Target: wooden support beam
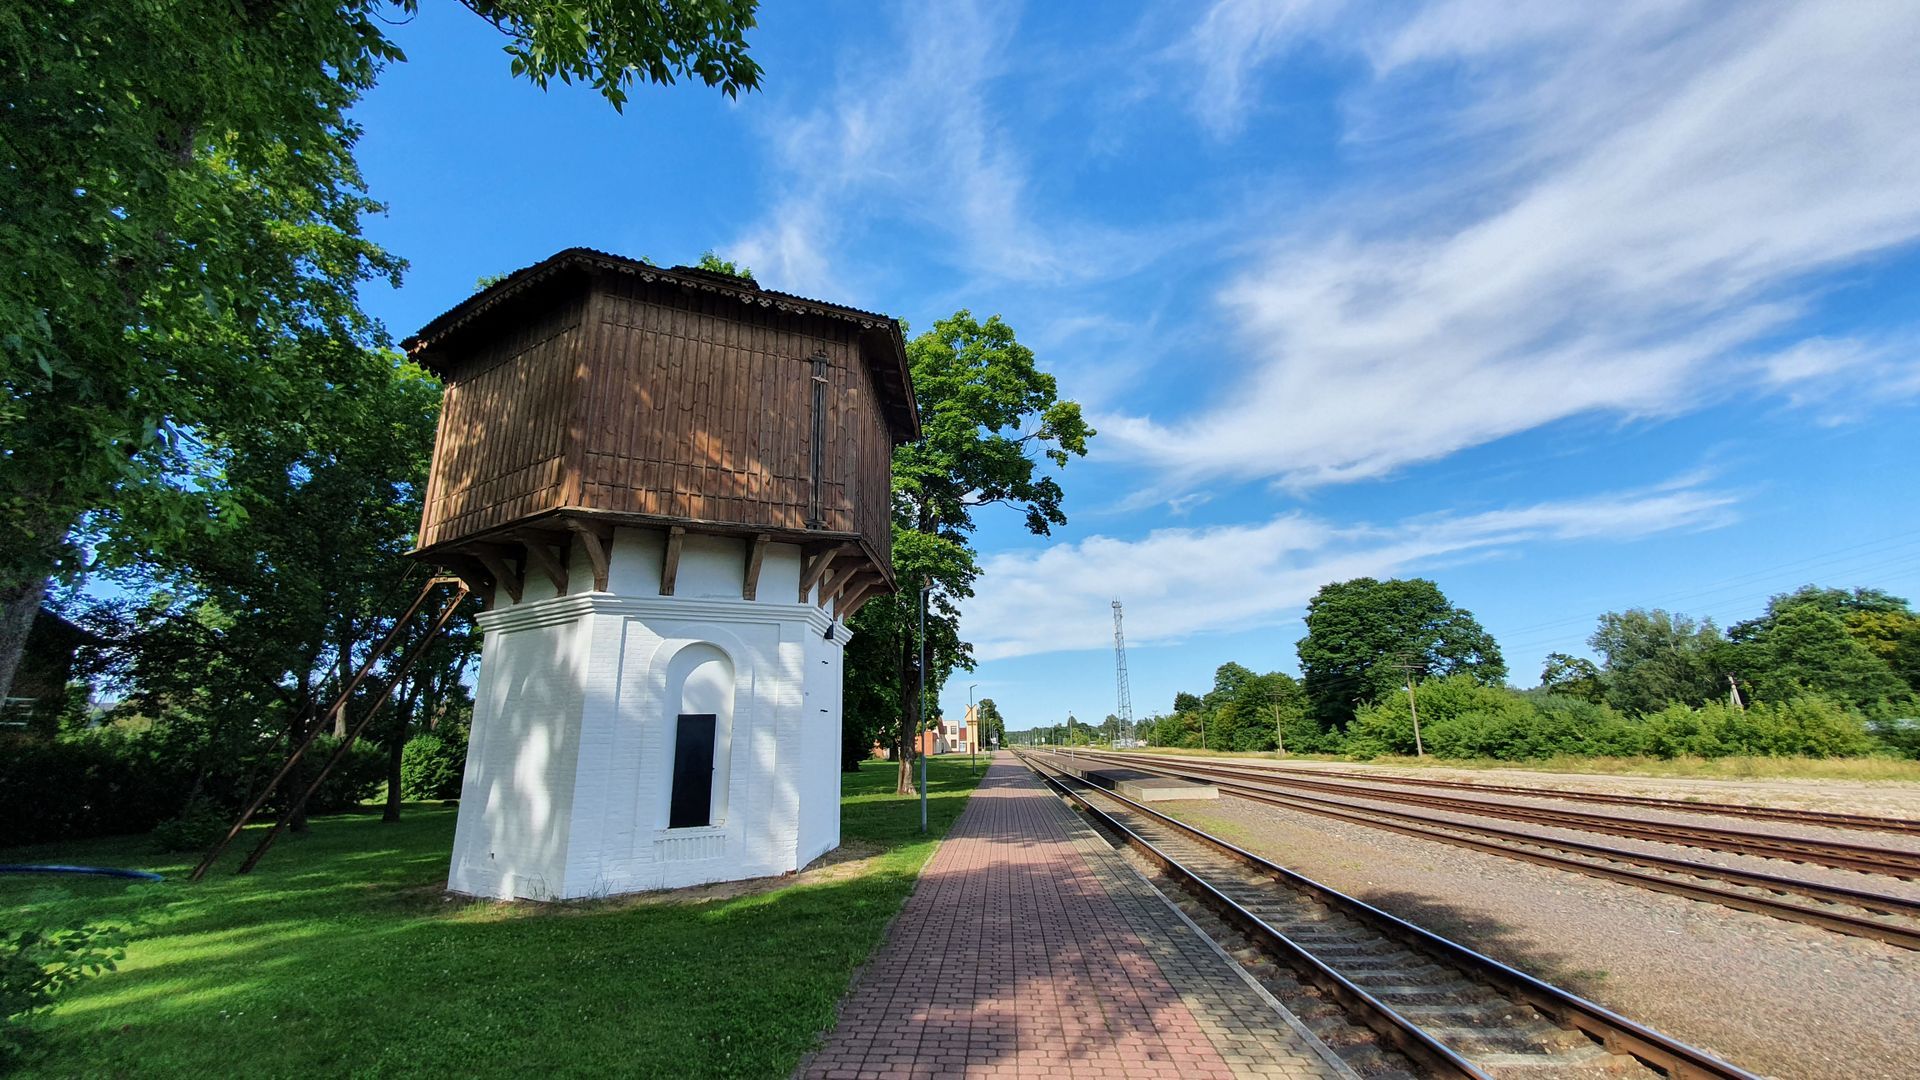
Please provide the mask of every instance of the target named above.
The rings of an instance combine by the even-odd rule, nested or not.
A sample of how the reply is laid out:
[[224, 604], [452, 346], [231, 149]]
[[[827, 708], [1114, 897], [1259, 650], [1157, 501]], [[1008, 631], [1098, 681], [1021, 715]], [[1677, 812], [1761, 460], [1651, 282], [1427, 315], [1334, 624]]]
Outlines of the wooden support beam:
[[849, 587], [846, 591], [835, 603], [835, 616], [843, 620], [850, 619], [862, 603], [882, 585], [882, 579], [876, 574], [869, 580], [862, 581]]
[[613, 537], [613, 529], [609, 525], [569, 518], [568, 525], [580, 538], [593, 570], [595, 592], [608, 592], [610, 553]]
[[685, 530], [683, 526], [671, 526], [668, 531], [661, 573], [660, 596], [674, 596], [677, 577], [677, 572]]
[[839, 556], [854, 549], [852, 544], [843, 544], [820, 553], [808, 562], [800, 581], [798, 601], [804, 603], [812, 590], [824, 577], [834, 560]]
[[472, 544], [469, 548], [490, 573], [498, 587], [505, 589], [509, 597], [517, 604], [522, 598], [522, 581], [520, 575], [508, 561], [510, 550], [502, 546], [490, 544]]
[[766, 550], [772, 538], [769, 534], [761, 534], [754, 537], [748, 548], [747, 561], [743, 579], [742, 596], [744, 600], [751, 601], [757, 599], [757, 586]]
[[491, 578], [485, 568], [477, 559], [457, 554], [444, 554], [436, 557], [436, 561], [448, 570], [489, 608], [493, 607], [494, 593]]
[[555, 586], [557, 595], [566, 595], [568, 582], [568, 570], [564, 561], [564, 550], [558, 558], [548, 546], [545, 538], [537, 535], [521, 536], [529, 561], [545, 573]]
[[866, 603], [874, 597], [883, 594], [878, 590], [874, 588], [862, 590], [856, 598], [843, 604], [836, 604], [836, 615], [843, 623], [849, 622]]
[[821, 588], [818, 603], [822, 608], [845, 588], [851, 580], [868, 569], [856, 562], [850, 564], [832, 576], [827, 583]]

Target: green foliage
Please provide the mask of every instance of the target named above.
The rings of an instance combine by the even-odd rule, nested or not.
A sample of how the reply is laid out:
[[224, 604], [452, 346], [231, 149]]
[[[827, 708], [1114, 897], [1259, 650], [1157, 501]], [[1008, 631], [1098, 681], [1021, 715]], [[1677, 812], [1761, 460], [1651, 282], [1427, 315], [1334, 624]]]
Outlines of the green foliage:
[[1829, 757], [1858, 755], [1871, 752], [1875, 747], [1861, 716], [1841, 705], [1815, 696], [1802, 696], [1778, 703], [1759, 703], [1742, 710], [1721, 702], [1710, 702], [1696, 709], [1675, 705], [1643, 718], [1646, 755], [1667, 758], [1684, 755], [1709, 758], [1736, 755]]
[[235, 815], [222, 809], [205, 797], [196, 797], [188, 800], [179, 815], [156, 824], [150, 834], [157, 850], [163, 852], [200, 852], [208, 849], [228, 831]]
[[[0, 99], [7, 103], [7, 168], [0, 171], [0, 383], [0, 610], [23, 627], [49, 575], [75, 570], [79, 548], [67, 535], [81, 519], [132, 547], [185, 540], [213, 514], [224, 525], [244, 524], [247, 508], [217, 478], [232, 440], [320, 426], [313, 412], [351, 385], [387, 335], [357, 304], [363, 283], [397, 283], [404, 264], [361, 235], [361, 215], [374, 210], [353, 155], [360, 132], [349, 113], [386, 65], [405, 59], [384, 31], [390, 5], [374, 0], [261, 4], [61, 0], [12, 6], [0, 23]], [[695, 78], [731, 96], [760, 81], [743, 39], [753, 24], [754, 0], [472, 0], [466, 5], [503, 33], [511, 70], [535, 83], [586, 81], [618, 109], [634, 82]], [[18, 645], [11, 632], [0, 643], [0, 693], [10, 682]]]
[[1493, 639], [1465, 609], [1454, 607], [1430, 579], [1358, 579], [1324, 585], [1310, 602], [1306, 619], [1308, 634], [1297, 643], [1303, 682], [1313, 716], [1325, 727], [1344, 727], [1354, 717], [1356, 705], [1379, 700], [1404, 683], [1410, 669], [1417, 676], [1442, 677], [1464, 673], [1480, 683], [1497, 684], [1506, 678], [1506, 666]]
[[978, 702], [976, 716], [981, 727], [982, 745], [993, 746], [992, 740], [998, 740], [999, 745], [1006, 746], [1007, 735], [1004, 718], [993, 698], [983, 698]]
[[126, 934], [117, 927], [82, 926], [74, 928], [48, 931], [32, 929], [0, 930], [0, 1065], [18, 1057], [25, 1048], [21, 1038], [20, 1022], [51, 1005], [61, 994], [85, 978], [114, 969], [125, 956]]
[[[1905, 613], [1905, 602], [1874, 590], [1856, 590], [1854, 594], [1809, 588], [1772, 600], [1766, 615], [1734, 627], [1735, 644], [1728, 650], [1732, 664], [1738, 666], [1756, 698], [1779, 702], [1811, 691], [1874, 714], [1891, 715], [1911, 708], [1913, 690], [1888, 661], [1898, 655], [1899, 617]], [[1848, 624], [1850, 616], [1872, 632], [1893, 629], [1894, 639], [1864, 637]], [[1869, 593], [1879, 602], [1872, 608], [1854, 607], [1859, 593]]]
[[699, 269], [727, 275], [749, 281], [754, 280], [751, 270], [721, 257], [714, 251], [710, 249], [702, 253], [697, 265]]
[[1599, 667], [1587, 658], [1555, 652], [1545, 658], [1540, 679], [1540, 689], [1551, 693], [1571, 696], [1594, 702], [1605, 701], [1605, 684]]
[[[754, 27], [758, 0], [684, 0], [616, 3], [611, 0], [467, 0], [465, 5], [507, 35], [511, 72], [545, 89], [556, 78], [564, 83], [583, 82], [598, 91], [618, 110], [624, 109], [628, 89], [639, 77], [664, 86], [684, 77], [695, 78], [733, 99], [740, 91], [758, 89], [762, 70], [748, 55], [744, 34]], [[402, 11], [416, 11], [418, 0], [398, 0]]]
[[[1044, 465], [1059, 469], [1075, 456], [1083, 456], [1093, 433], [1075, 402], [1059, 399], [1056, 381], [997, 315], [982, 323], [963, 309], [908, 342], [906, 350], [923, 431], [921, 440], [897, 448], [893, 462], [893, 563], [902, 592], [866, 603], [856, 616], [854, 641], [846, 661], [842, 767], [876, 737], [897, 745], [918, 725], [918, 592], [928, 588], [926, 684], [931, 701], [953, 669], [972, 669], [972, 652], [959, 630], [959, 602], [971, 596], [980, 566], [971, 542], [977, 510], [989, 506], [1008, 507], [1023, 515], [1027, 529], [1042, 536], [1065, 521], [1063, 489]], [[903, 756], [899, 783], [903, 791], [909, 784]]]
[[405, 798], [412, 800], [449, 799], [459, 797], [467, 747], [463, 742], [454, 742], [432, 733], [425, 733], [408, 740], [403, 749], [401, 764], [402, 791]]
[[[226, 826], [255, 792], [255, 785], [284, 759], [284, 748], [271, 737], [245, 744], [224, 744], [211, 754], [203, 732], [190, 726], [162, 723], [142, 730], [102, 729], [71, 734], [56, 740], [11, 738], [0, 752], [0, 819], [6, 844], [33, 843], [89, 837], [148, 833], [164, 822], [184, 817], [196, 799], [214, 807]], [[326, 813], [352, 808], [371, 795], [385, 774], [385, 758], [377, 748], [357, 743], [309, 803], [309, 812]], [[338, 744], [329, 736], [320, 737], [292, 781], [303, 789]]]
[[[1860, 715], [1842, 706], [1810, 695], [1775, 704], [1761, 703], [1742, 710], [1719, 700], [1695, 707], [1676, 704], [1646, 716], [1626, 717], [1606, 706], [1570, 696], [1519, 692], [1480, 684], [1466, 676], [1422, 682], [1416, 689], [1421, 732], [1427, 753], [1440, 758], [1483, 758], [1518, 761], [1570, 756], [1724, 757], [1737, 755], [1830, 757], [1866, 754], [1876, 748]], [[1361, 711], [1350, 730], [1345, 749], [1359, 757], [1414, 754], [1413, 724], [1405, 690]]]
[[1632, 609], [1623, 613], [1610, 612], [1602, 615], [1589, 643], [1603, 658], [1601, 681], [1606, 703], [1623, 713], [1640, 714], [1659, 710], [1670, 703], [1697, 705], [1716, 698], [1726, 689], [1722, 638], [1711, 620], [1699, 621], [1658, 609]]

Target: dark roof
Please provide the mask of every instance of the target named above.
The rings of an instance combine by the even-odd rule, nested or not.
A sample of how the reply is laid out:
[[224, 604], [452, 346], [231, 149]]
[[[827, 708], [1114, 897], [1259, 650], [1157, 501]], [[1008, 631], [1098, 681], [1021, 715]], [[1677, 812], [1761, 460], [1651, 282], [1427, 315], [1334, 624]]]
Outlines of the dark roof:
[[753, 280], [683, 265], [668, 270], [592, 248], [567, 248], [538, 263], [516, 271], [458, 303], [402, 342], [402, 347], [416, 363], [440, 374], [443, 360], [436, 354], [453, 334], [483, 318], [512, 299], [572, 271], [628, 273], [645, 281], [678, 285], [687, 290], [733, 297], [748, 306], [814, 316], [854, 324], [859, 330], [861, 349], [880, 395], [882, 408], [894, 441], [903, 442], [919, 437], [920, 427], [899, 323], [889, 316], [763, 288]]

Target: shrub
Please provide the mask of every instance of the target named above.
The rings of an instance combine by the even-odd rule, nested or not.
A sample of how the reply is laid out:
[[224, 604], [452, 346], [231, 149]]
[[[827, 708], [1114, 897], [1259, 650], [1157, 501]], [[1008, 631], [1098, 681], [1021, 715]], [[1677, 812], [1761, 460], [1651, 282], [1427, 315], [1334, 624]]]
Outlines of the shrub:
[[[114, 835], [142, 834], [185, 814], [190, 794], [196, 791], [222, 815], [234, 815], [284, 759], [285, 744], [277, 739], [249, 740], [239, 746], [212, 746], [198, 724], [163, 722], [137, 732], [110, 727], [79, 732], [51, 740], [28, 737], [0, 739], [0, 846]], [[386, 772], [384, 756], [378, 748], [357, 743], [307, 806], [311, 813], [337, 812], [354, 806], [372, 794]], [[290, 790], [303, 790], [338, 743], [323, 735], [310, 750]]]
[[459, 795], [463, 772], [466, 746], [426, 732], [410, 739], [403, 749], [401, 764], [402, 794], [409, 800], [454, 799]]
[[231, 824], [233, 815], [222, 810], [205, 797], [196, 797], [188, 802], [180, 815], [157, 824], [150, 834], [158, 850], [165, 852], [201, 851], [210, 847], [225, 834]]
[[[380, 748], [357, 740], [309, 801], [306, 808], [309, 814], [333, 813], [351, 809], [373, 796], [386, 774], [386, 757]], [[339, 741], [331, 736], [318, 737], [303, 759], [300, 773], [308, 784], [339, 745]]]

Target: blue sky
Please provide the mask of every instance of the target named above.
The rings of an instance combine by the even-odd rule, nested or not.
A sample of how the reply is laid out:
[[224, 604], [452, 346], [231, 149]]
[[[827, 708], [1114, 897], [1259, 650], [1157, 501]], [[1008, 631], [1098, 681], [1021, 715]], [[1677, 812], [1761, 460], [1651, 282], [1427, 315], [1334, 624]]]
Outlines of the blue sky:
[[401, 337], [471, 291], [473, 282], [577, 244], [680, 263], [711, 247], [750, 266], [763, 285], [894, 314], [921, 328], [958, 307], [1004, 315], [1101, 429], [1090, 454], [1063, 474], [1071, 523], [1048, 539], [1026, 535], [1012, 518], [982, 519], [984, 574], [964, 626], [982, 661], [945, 691], [951, 709], [977, 684], [1020, 727], [1114, 709], [1110, 600], [1124, 601], [1136, 714], [1167, 708], [1176, 689], [1204, 689], [1222, 661], [1292, 672], [1305, 602], [1322, 583], [1362, 575], [1427, 575], [1496, 634], [1518, 685], [1532, 684], [1547, 651], [1579, 652], [1600, 611], [1656, 605], [1731, 622], [1806, 580], [1920, 594], [1920, 516], [1912, 485], [1919, 430], [1920, 142], [1920, 9], [1909, 4], [1451, 3], [1220, 2], [1208, 5], [769, 4], [750, 40], [766, 86], [734, 103], [698, 86], [640, 89], [620, 116], [583, 88], [540, 91], [510, 78], [497, 34], [457, 5], [430, 5], [394, 35], [408, 53], [358, 110], [368, 186], [391, 207], [368, 231], [413, 264], [402, 289], [368, 294], [368, 306]]

